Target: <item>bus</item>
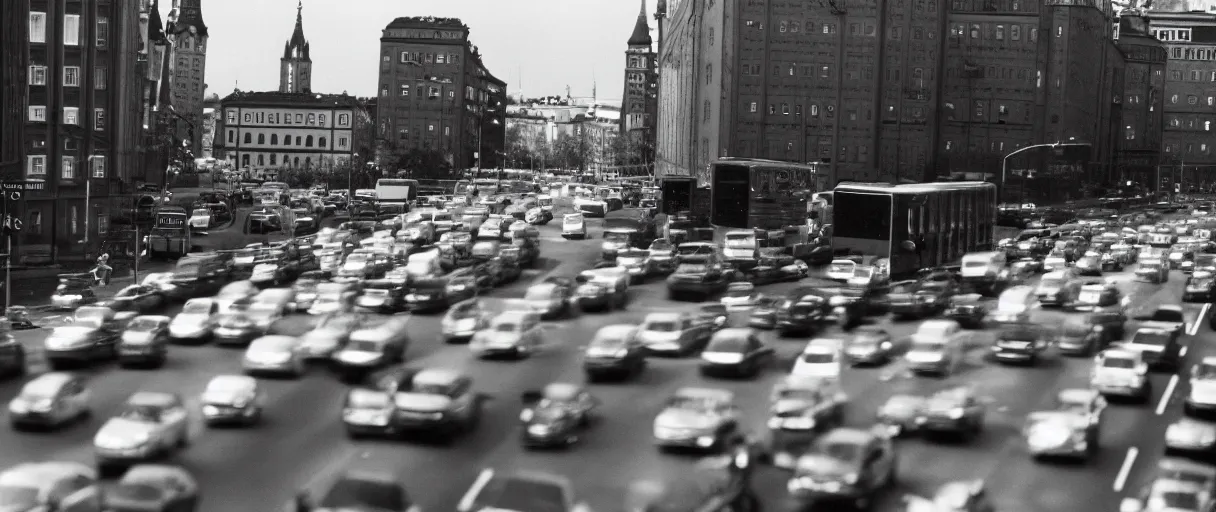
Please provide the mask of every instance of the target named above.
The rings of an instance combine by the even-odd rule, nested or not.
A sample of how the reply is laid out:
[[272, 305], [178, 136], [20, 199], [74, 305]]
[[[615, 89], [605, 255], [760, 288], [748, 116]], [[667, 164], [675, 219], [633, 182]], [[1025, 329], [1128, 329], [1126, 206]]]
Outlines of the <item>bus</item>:
[[716, 226], [745, 229], [781, 229], [787, 226], [805, 226], [807, 215], [807, 203], [813, 193], [818, 191], [827, 178], [820, 175], [817, 165], [758, 159], [734, 158], [720, 158], [711, 164], [710, 175], [711, 202], [710, 223]]
[[419, 184], [417, 180], [409, 179], [383, 178], [376, 181], [375, 189], [377, 200], [384, 203], [414, 203], [417, 199]]
[[941, 266], [959, 262], [965, 253], [993, 250], [998, 206], [996, 185], [988, 182], [944, 182], [894, 185], [883, 183], [842, 183], [835, 188], [833, 196], [833, 251], [840, 255], [860, 255], [877, 258], [888, 258], [892, 276], [910, 275], [921, 269]]

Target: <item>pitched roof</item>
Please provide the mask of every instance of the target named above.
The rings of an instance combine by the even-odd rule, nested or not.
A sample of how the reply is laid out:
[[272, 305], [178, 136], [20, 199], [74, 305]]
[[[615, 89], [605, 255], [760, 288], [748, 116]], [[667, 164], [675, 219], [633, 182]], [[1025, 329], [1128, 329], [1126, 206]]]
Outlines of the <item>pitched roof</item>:
[[161, 42], [166, 41], [163, 24], [159, 9], [159, 0], [153, 0], [150, 10], [149, 16], [148, 39], [152, 42]]
[[637, 20], [632, 34], [627, 43], [630, 46], [648, 46], [652, 45], [653, 41], [651, 37], [645, 10], [646, 5], [645, 0], [641, 0], [641, 6]]
[[297, 8], [297, 16], [293, 32], [285, 47], [284, 58], [290, 58], [292, 49], [299, 49], [298, 55], [304, 60], [310, 61], [309, 50], [309, 44], [304, 35], [302, 27], [302, 0], [301, 0]]

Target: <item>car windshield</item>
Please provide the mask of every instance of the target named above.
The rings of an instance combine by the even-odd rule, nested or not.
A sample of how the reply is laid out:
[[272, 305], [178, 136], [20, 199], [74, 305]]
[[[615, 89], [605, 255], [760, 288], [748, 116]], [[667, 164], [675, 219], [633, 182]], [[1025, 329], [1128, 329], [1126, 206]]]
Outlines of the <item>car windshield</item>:
[[1134, 334], [1131, 343], [1139, 345], [1146, 345], [1163, 346], [1167, 344], [1171, 337], [1171, 335], [1165, 332], [1155, 331], [1139, 331]]
[[653, 241], [649, 247], [650, 250], [663, 251], [669, 251], [673, 249], [673, 245], [668, 241], [663, 239]]
[[749, 236], [732, 237], [728, 236], [725, 240], [725, 247], [727, 248], [750, 249], [755, 248], [756, 244], [755, 239]]
[[127, 330], [130, 331], [145, 332], [154, 330], [161, 326], [161, 322], [157, 320], [146, 318], [137, 318], [128, 323]]
[[1213, 287], [1213, 283], [1216, 283], [1216, 279], [1212, 278], [1193, 278], [1189, 284], [1189, 287], [1193, 289], [1208, 289]]
[[157, 407], [142, 405], [127, 405], [123, 411], [117, 416], [124, 419], [144, 422], [159, 422], [161, 417], [162, 410]]
[[1196, 364], [1193, 376], [1195, 379], [1208, 380], [1216, 379], [1216, 364], [1205, 363]]
[[1088, 319], [1067, 319], [1063, 325], [1063, 330], [1066, 335], [1074, 336], [1085, 335], [1089, 333], [1093, 330], [1093, 326]]
[[853, 273], [853, 278], [870, 278], [874, 273], [874, 269], [869, 267], [856, 267]]
[[609, 231], [604, 233], [604, 238], [606, 241], [619, 242], [626, 242], [630, 241], [631, 235], [634, 233], [630, 232], [619, 232]]
[[181, 313], [188, 314], [208, 314], [211, 310], [211, 302], [207, 301], [188, 301], [183, 307]]
[[1053, 277], [1049, 278], [1044, 277], [1040, 282], [1041, 287], [1046, 288], [1057, 288], [1061, 287], [1065, 285], [1066, 281], [1065, 279]]
[[631, 336], [623, 336], [618, 333], [611, 333], [613, 334], [597, 335], [590, 344], [591, 347], [614, 349], [624, 346], [626, 342]]
[[1122, 357], [1112, 357], [1108, 356], [1103, 359], [1102, 363], [1102, 367], [1116, 369], [1134, 369], [1136, 366], [1136, 362], [1134, 359]]
[[363, 339], [365, 340], [351, 340], [346, 346], [346, 350], [361, 352], [381, 352], [381, 343], [374, 341]]
[[805, 352], [801, 355], [801, 359], [803, 362], [815, 364], [824, 363], [831, 363], [837, 361], [834, 353], [827, 351], [811, 351], [809, 352]]
[[143, 293], [142, 287], [134, 286], [123, 289], [114, 296], [117, 297], [125, 298], [128, 297], [135, 297]]
[[716, 405], [715, 401], [704, 397], [688, 396], [674, 396], [668, 400], [667, 408], [672, 409], [678, 409], [701, 412], [713, 409]]
[[1154, 492], [1149, 501], [1149, 506], [1151, 510], [1161, 510], [1196, 511], [1201, 510], [1199, 492], [1180, 490], [1173, 490], [1171, 491], [1162, 491]]
[[946, 337], [949, 333], [950, 327], [946, 325], [928, 325], [922, 324], [917, 331], [917, 336], [932, 338], [939, 338]]
[[498, 332], [507, 333], [514, 333], [520, 331], [520, 324], [515, 323], [511, 322], [497, 322], [494, 327], [494, 331]]
[[410, 504], [409, 499], [401, 486], [381, 481], [364, 480], [355, 478], [345, 478], [337, 481], [318, 505], [323, 509], [344, 510], [406, 510]]
[[821, 442], [815, 446], [813, 451], [818, 454], [837, 460], [849, 462], [850, 461], [855, 461], [860, 458], [862, 451], [862, 447], [854, 443], [838, 442]]
[[1057, 397], [1057, 401], [1056, 408], [1059, 410], [1086, 413], [1089, 411], [1089, 403], [1078, 398], [1066, 397]]
[[679, 324], [675, 321], [668, 321], [665, 320], [661, 321], [653, 321], [645, 323], [644, 330], [652, 332], [675, 332], [679, 331]]
[[31, 509], [38, 503], [39, 491], [36, 487], [30, 487], [14, 485], [0, 485], [0, 509], [9, 510], [24, 510]]
[[748, 289], [732, 289], [734, 290], [729, 290], [724, 294], [724, 298], [750, 298], [754, 290]]
[[836, 273], [840, 272], [849, 273], [854, 272], [855, 264], [851, 263], [833, 263], [828, 267], [828, 272]]
[[527, 300], [549, 300], [553, 298], [554, 294], [554, 288], [547, 286], [542, 286], [538, 287], [532, 287], [527, 290], [524, 298]]
[[715, 337], [705, 349], [706, 352], [744, 353], [748, 351], [747, 350], [749, 343], [747, 338], [739, 336], [729, 336]]
[[910, 346], [909, 351], [914, 352], [944, 352], [946, 344], [944, 342], [932, 340], [916, 340]]
[[818, 390], [805, 387], [787, 387], [779, 390], [776, 394], [778, 399], [785, 400], [792, 400], [815, 401], [819, 400], [820, 394]]
[[675, 269], [675, 273], [680, 274], [702, 274], [708, 272], [708, 266], [704, 264], [688, 263], [682, 263]]
[[983, 260], [973, 260], [969, 261], [965, 261], [962, 265], [966, 268], [982, 268], [988, 266], [990, 262]]

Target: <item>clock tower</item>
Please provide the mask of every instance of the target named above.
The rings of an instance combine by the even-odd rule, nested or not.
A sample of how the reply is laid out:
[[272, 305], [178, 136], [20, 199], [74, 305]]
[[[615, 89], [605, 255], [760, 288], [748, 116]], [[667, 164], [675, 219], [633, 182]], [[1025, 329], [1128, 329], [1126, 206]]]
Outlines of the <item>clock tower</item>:
[[646, 0], [640, 0], [641, 6], [633, 31], [627, 42], [624, 92], [622, 98], [622, 109], [620, 135], [630, 138], [628, 164], [645, 166], [652, 165], [655, 145], [655, 123], [657, 115], [657, 56], [654, 50], [646, 13]]
[[297, 16], [293, 32], [290, 38], [286, 43], [280, 66], [280, 92], [293, 93], [311, 93], [311, 60], [309, 54], [309, 44], [304, 36], [302, 26], [302, 0], [297, 6]]
[[179, 139], [187, 142], [186, 146], [195, 157], [202, 155], [201, 148], [203, 129], [203, 101], [206, 88], [205, 77], [208, 31], [201, 12], [201, 0], [174, 0], [165, 31], [171, 47], [169, 67], [170, 104], [174, 113], [166, 114], [171, 116], [170, 124], [176, 127], [176, 133]]

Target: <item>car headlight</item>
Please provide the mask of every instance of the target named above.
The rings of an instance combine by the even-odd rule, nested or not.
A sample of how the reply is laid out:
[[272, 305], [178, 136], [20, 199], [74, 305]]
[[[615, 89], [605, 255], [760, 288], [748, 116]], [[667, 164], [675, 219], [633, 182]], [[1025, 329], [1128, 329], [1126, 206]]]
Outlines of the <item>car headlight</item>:
[[59, 297], [64, 300], [74, 301], [83, 299], [83, 295], [60, 295]]
[[27, 413], [30, 407], [28, 403], [23, 400], [12, 400], [9, 405], [9, 411], [18, 414], [22, 414]]
[[850, 473], [845, 475], [843, 479], [844, 482], [849, 485], [855, 485], [858, 481], [859, 475], [856, 473]]
[[949, 417], [952, 419], [960, 419], [964, 416], [965, 412], [962, 408], [956, 408], [949, 411]]

